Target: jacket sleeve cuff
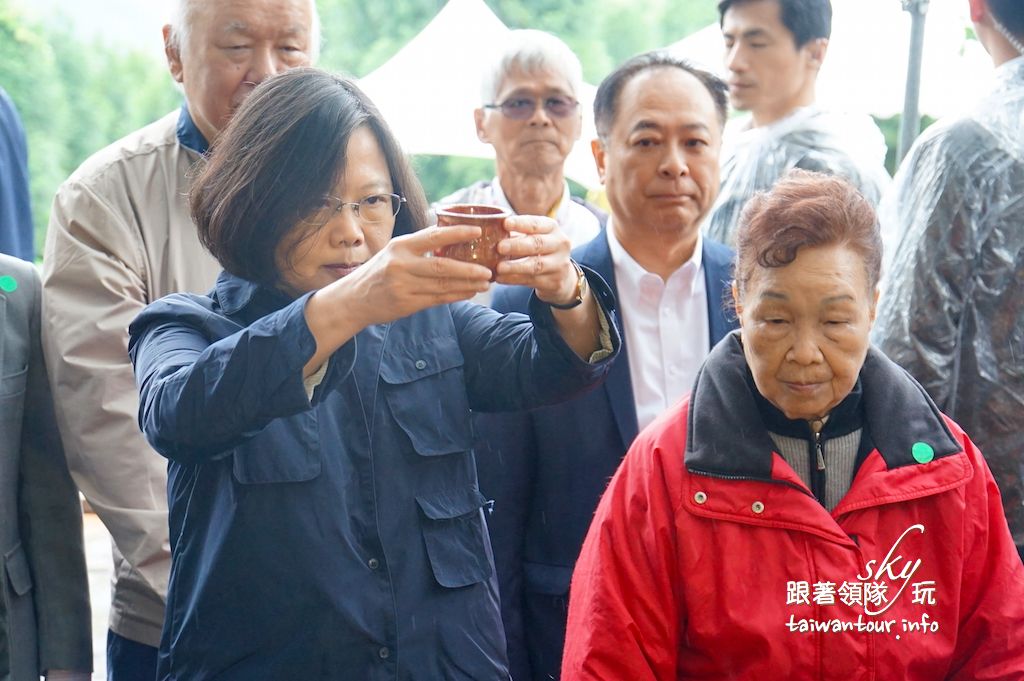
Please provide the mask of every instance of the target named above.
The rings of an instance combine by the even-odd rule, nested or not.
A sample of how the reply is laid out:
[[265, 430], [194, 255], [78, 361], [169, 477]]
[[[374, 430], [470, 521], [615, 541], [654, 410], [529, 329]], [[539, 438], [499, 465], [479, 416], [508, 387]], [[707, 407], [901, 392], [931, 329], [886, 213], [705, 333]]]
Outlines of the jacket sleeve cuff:
[[621, 344], [621, 336], [615, 321], [616, 299], [610, 288], [601, 276], [596, 271], [581, 265], [593, 295], [598, 304], [599, 322], [601, 326], [600, 337], [601, 348], [592, 353], [587, 360], [581, 359], [565, 342], [558, 330], [550, 307], [538, 298], [535, 291], [531, 293], [528, 304], [528, 313], [537, 331], [557, 348], [561, 355], [574, 366], [581, 366], [603, 367], [617, 355]]
[[599, 336], [600, 348], [592, 353], [588, 359], [588, 363], [593, 364], [597, 364], [602, 360], [611, 356], [614, 352], [615, 348], [612, 339], [611, 323], [607, 315], [602, 307], [598, 304], [598, 319], [600, 327]]

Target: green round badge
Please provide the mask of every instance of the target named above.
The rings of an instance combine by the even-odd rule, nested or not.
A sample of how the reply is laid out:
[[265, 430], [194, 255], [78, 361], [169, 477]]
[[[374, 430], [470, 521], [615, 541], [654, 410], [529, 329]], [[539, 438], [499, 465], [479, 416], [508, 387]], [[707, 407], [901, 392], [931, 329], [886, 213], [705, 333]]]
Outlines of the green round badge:
[[18, 287], [18, 283], [12, 276], [5, 275], [0, 277], [0, 290], [9, 293], [15, 291]]
[[912, 447], [912, 454], [914, 459], [919, 463], [928, 463], [934, 459], [934, 449], [926, 443], [922, 442], [917, 442]]

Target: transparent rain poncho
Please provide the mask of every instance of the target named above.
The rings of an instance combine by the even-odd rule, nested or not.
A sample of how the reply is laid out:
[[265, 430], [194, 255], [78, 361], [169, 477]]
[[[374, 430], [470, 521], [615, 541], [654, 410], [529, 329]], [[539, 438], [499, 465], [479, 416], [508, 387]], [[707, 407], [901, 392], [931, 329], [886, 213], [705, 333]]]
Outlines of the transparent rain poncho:
[[938, 122], [924, 132], [907, 156], [879, 210], [884, 242], [888, 250], [882, 296], [872, 338], [886, 354], [907, 369], [923, 385], [942, 410], [961, 425], [985, 455], [1000, 488], [1008, 520], [1018, 547], [1024, 546], [1024, 516], [1022, 474], [1024, 466], [1024, 56], [999, 67], [994, 88], [968, 115]]
[[779, 178], [792, 168], [829, 173], [849, 179], [876, 206], [890, 180], [884, 166], [886, 147], [884, 136], [869, 116], [824, 111], [812, 106], [799, 109], [788, 116], [769, 125], [749, 129], [749, 117], [730, 122], [723, 141], [720, 194], [703, 228], [708, 237], [731, 246], [735, 246], [735, 236], [742, 207], [756, 192], [770, 189]]

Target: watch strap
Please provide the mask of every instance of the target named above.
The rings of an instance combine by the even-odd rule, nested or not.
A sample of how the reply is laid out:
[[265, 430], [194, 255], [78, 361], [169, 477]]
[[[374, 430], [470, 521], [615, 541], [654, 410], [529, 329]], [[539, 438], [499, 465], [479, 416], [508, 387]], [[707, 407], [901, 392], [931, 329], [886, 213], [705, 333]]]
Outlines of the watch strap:
[[584, 298], [589, 288], [589, 284], [582, 268], [573, 260], [569, 260], [577, 273], [577, 280], [574, 298], [568, 303], [563, 304], [547, 303], [552, 308], [562, 310], [567, 310], [572, 309], [582, 304]]

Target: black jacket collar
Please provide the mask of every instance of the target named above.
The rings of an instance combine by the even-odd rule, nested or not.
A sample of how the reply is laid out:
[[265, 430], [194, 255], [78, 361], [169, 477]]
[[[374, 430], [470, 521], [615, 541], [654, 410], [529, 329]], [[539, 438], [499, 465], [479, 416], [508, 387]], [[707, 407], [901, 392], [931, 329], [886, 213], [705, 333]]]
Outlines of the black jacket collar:
[[[738, 330], [725, 338], [711, 352], [698, 374], [690, 401], [685, 463], [688, 470], [720, 476], [770, 480], [774, 445], [769, 435], [757, 401], [763, 398], [753, 389]], [[935, 459], [959, 453], [961, 448], [946, 426], [939, 411], [920, 385], [905, 371], [872, 347], [859, 374], [860, 395], [848, 403], [844, 399], [843, 410], [862, 407], [863, 419], [874, 444], [889, 469], [920, 463], [913, 454], [915, 446], [927, 445], [934, 453]], [[848, 414], [839, 420], [834, 428], [851, 423]]]
[[[851, 392], [830, 412], [828, 420], [822, 430], [822, 436], [828, 438], [842, 436], [861, 428], [864, 424], [862, 396], [862, 382], [859, 377]], [[770, 432], [789, 437], [808, 439], [813, 438], [813, 433], [807, 421], [789, 419], [776, 407], [757, 391], [749, 366], [746, 372], [747, 387], [752, 393], [760, 414], [765, 425]]]

